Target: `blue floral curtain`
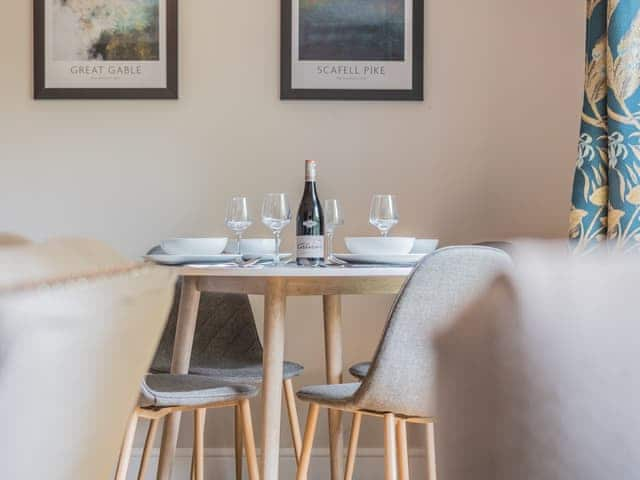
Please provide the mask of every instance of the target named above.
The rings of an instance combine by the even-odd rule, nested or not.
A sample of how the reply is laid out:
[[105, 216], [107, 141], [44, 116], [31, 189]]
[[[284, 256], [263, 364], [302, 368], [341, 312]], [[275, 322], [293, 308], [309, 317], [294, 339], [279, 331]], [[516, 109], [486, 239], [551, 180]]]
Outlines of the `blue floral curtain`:
[[570, 218], [570, 235], [574, 251], [584, 253], [592, 251], [605, 243], [612, 248], [624, 251], [640, 251], [640, 0], [587, 0], [587, 37], [584, 103]]

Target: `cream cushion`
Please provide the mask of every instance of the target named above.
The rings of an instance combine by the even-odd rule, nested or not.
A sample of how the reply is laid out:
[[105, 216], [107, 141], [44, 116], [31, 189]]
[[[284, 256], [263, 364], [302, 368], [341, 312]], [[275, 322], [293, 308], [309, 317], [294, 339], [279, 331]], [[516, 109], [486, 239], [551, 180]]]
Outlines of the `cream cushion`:
[[[0, 406], [0, 462], [3, 478], [61, 480], [99, 478], [110, 478], [118, 454], [127, 420], [138, 398], [140, 381], [148, 367], [168, 313], [173, 295], [175, 277], [169, 270], [141, 265], [123, 266], [122, 261], [114, 271], [100, 272], [101, 268], [118, 264], [117, 258], [105, 247], [93, 242], [58, 241], [48, 245], [36, 245], [13, 250], [17, 262], [8, 263], [5, 249], [0, 249], [4, 290], [0, 290]], [[25, 267], [39, 283], [34, 283], [26, 273], [15, 270]], [[51, 252], [56, 257], [47, 257], [44, 252]], [[99, 268], [89, 269], [94, 262]]]
[[21, 285], [32, 284], [53, 279], [94, 274], [99, 271], [110, 271], [136, 264], [129, 260], [110, 247], [98, 241], [79, 238], [61, 238], [42, 243], [14, 243], [0, 246], [0, 289], [15, 288]]
[[21, 235], [9, 233], [0, 232], [0, 247], [14, 246], [28, 244], [29, 240]]

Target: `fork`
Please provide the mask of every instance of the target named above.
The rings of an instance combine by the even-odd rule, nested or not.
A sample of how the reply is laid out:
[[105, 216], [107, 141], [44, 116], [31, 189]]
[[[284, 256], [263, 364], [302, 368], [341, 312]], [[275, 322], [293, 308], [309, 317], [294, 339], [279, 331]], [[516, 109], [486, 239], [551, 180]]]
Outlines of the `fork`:
[[244, 260], [243, 258], [239, 258], [234, 261], [237, 266], [241, 267], [248, 267], [253, 266], [257, 264], [262, 260], [260, 256], [256, 258]]

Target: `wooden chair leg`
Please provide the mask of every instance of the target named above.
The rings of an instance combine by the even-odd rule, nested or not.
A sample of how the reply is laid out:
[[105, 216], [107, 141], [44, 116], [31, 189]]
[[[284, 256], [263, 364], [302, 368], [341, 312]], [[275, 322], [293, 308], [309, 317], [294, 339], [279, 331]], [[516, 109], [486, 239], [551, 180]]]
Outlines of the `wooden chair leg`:
[[347, 459], [344, 478], [346, 480], [352, 480], [354, 471], [355, 461], [357, 453], [360, 429], [362, 420], [362, 413], [356, 412], [353, 416], [349, 443], [347, 455]]
[[249, 400], [245, 399], [239, 402], [240, 413], [242, 421], [243, 438], [244, 442], [244, 448], [246, 452], [247, 461], [249, 476], [249, 480], [259, 480], [259, 470], [257, 458], [251, 411]]
[[134, 410], [129, 421], [123, 442], [116, 471], [115, 480], [125, 480], [126, 478], [130, 461], [137, 424], [138, 416]]
[[242, 413], [240, 410], [240, 406], [236, 405], [234, 408], [234, 430], [235, 452], [235, 470], [236, 480], [242, 480], [242, 470], [243, 466], [242, 462], [243, 456], [243, 438], [242, 417]]
[[409, 480], [410, 476], [409, 469], [408, 448], [407, 443], [407, 422], [401, 419], [396, 422], [396, 437], [398, 469], [398, 480]]
[[155, 419], [150, 421], [150, 422], [145, 442], [142, 456], [138, 474], [138, 480], [144, 480], [147, 471], [150, 458], [153, 447], [156, 434], [160, 423], [160, 419]]
[[429, 423], [425, 425], [426, 429], [426, 460], [428, 480], [437, 480], [436, 461], [435, 434], [435, 427], [434, 423]]
[[288, 379], [283, 382], [286, 402], [290, 427], [297, 464], [298, 464], [299, 466], [302, 446], [302, 442], [299, 421], [293, 384], [291, 379]]
[[385, 472], [385, 480], [397, 480], [397, 464], [395, 434], [395, 427], [396, 419], [394, 414], [384, 414], [384, 446], [385, 450], [384, 454]]
[[193, 469], [195, 480], [204, 480], [204, 430], [206, 418], [206, 409], [196, 409], [194, 413], [195, 422], [194, 429], [194, 452], [195, 460]]
[[319, 413], [320, 405], [316, 403], [311, 403], [309, 407], [309, 411], [306, 424], [302, 449], [300, 462], [298, 468], [296, 480], [307, 480], [310, 460]]
[[[192, 458], [190, 472], [190, 478], [191, 480], [195, 480], [195, 473], [196, 455], [195, 448], [193, 448], [192, 451]], [[195, 427], [195, 423], [194, 421], [194, 425]]]

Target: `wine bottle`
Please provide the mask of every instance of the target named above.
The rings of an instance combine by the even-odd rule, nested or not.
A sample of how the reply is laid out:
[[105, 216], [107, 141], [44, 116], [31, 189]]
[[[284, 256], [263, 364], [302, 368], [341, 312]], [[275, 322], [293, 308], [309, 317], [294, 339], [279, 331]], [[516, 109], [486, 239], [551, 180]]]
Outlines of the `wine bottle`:
[[317, 194], [316, 177], [317, 165], [315, 161], [311, 160], [307, 160], [305, 164], [306, 169], [305, 176], [305, 187], [304, 192], [297, 215], [296, 233], [297, 237], [297, 265], [318, 266], [322, 264], [324, 260], [324, 220], [322, 208]]

